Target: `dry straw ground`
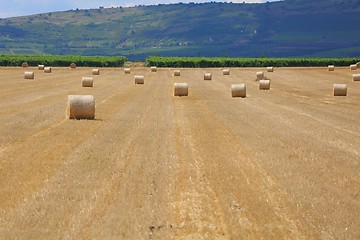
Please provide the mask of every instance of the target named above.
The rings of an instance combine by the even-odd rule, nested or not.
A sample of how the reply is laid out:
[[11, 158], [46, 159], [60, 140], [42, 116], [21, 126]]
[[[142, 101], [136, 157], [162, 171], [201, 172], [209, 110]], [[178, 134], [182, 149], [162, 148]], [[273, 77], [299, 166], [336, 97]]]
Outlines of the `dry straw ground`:
[[[90, 72], [90, 68], [54, 68], [51, 76], [36, 69], [36, 80], [24, 80], [24, 69], [20, 68], [0, 68], [0, 239], [173, 239], [360, 239], [360, 123], [360, 83], [352, 81], [352, 71], [347, 67], [330, 72], [326, 68], [278, 68], [267, 76], [271, 81], [271, 91], [261, 91], [253, 76], [262, 69], [231, 69], [231, 75], [224, 77], [221, 69], [211, 69], [213, 76], [212, 81], [203, 81], [203, 69], [182, 69], [179, 77], [173, 77], [173, 69], [158, 69], [157, 73], [151, 73], [148, 68], [132, 68], [131, 74], [124, 74], [123, 69], [101, 69], [101, 75], [93, 77], [97, 85], [93, 88], [82, 88], [78, 80]], [[67, 96], [75, 94], [94, 95], [96, 100], [96, 120], [67, 120], [65, 116]], [[231, 98], [230, 85], [237, 83], [247, 83], [247, 98]], [[174, 81], [189, 83], [189, 97], [173, 97]], [[348, 97], [333, 97], [333, 83], [347, 83]], [[134, 85], [134, 74], [145, 75], [146, 85]]]

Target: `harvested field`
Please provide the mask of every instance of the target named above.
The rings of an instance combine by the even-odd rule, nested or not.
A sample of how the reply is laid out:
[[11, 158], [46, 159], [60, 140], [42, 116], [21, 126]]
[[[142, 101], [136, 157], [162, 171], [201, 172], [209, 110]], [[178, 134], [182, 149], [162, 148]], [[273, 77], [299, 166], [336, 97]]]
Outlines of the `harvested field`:
[[[267, 76], [271, 81], [271, 91], [260, 91], [254, 76], [261, 68], [231, 68], [231, 75], [224, 77], [222, 69], [181, 69], [181, 77], [173, 77], [174, 69], [158, 68], [156, 75], [147, 68], [131, 68], [131, 74], [124, 75], [121, 68], [102, 68], [100, 76], [94, 76], [97, 88], [82, 88], [78, 80], [90, 72], [91, 68], [52, 68], [51, 76], [39, 71], [33, 81], [25, 80], [22, 67], [7, 68], [1, 67], [0, 74], [0, 239], [193, 239], [360, 239], [360, 121], [360, 83], [352, 80], [353, 71], [346, 67], [337, 67], [335, 72], [330, 72], [325, 68], [278, 68]], [[67, 95], [93, 95], [96, 100], [95, 120], [66, 120]], [[231, 98], [230, 85], [245, 82], [247, 90], [247, 98]], [[174, 82], [188, 83], [191, 91], [188, 97], [173, 97]], [[347, 97], [333, 97], [333, 83], [348, 85]], [[134, 75], [145, 75], [146, 85], [134, 85]], [[204, 70], [212, 72], [212, 81], [203, 81]]]

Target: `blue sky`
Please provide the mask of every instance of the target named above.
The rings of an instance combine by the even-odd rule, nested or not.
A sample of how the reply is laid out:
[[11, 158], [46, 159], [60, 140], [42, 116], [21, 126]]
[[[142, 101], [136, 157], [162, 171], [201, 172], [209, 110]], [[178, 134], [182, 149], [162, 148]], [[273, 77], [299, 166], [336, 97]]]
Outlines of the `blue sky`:
[[[209, 2], [214, 0], [204, 0], [198, 1], [194, 0], [190, 1], [182, 0], [165, 0], [161, 1], [153, 0], [0, 0], [0, 18], [1, 18], [30, 15], [32, 14], [52, 12], [69, 10], [78, 8], [81, 9], [98, 8], [99, 6], [108, 7], [115, 7], [120, 6], [127, 7], [137, 5], [165, 4], [181, 2], [185, 3], [190, 2]], [[253, 3], [266, 2], [266, 0], [223, 0], [215, 2], [242, 2]], [[267, 0], [270, 1], [275, 1], [273, 0]]]

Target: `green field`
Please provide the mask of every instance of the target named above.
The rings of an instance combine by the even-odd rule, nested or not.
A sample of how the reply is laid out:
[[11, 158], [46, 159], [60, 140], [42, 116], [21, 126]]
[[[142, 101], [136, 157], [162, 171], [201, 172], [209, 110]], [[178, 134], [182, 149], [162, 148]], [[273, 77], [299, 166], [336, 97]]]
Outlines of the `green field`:
[[72, 63], [74, 63], [78, 66], [103, 67], [118, 67], [123, 66], [126, 60], [126, 57], [120, 56], [83, 56], [61, 55], [35, 55], [27, 54], [29, 55], [20, 54], [12, 55], [8, 54], [0, 55], [0, 66], [21, 66], [22, 62], [27, 62], [29, 66], [36, 66], [40, 64], [51, 66], [68, 66]]
[[194, 68], [219, 67], [265, 67], [269, 66], [278, 67], [307, 67], [326, 66], [330, 65], [343, 66], [348, 66], [355, 63], [360, 61], [360, 58], [204, 58], [200, 57], [196, 58], [186, 57], [169, 57], [151, 56], [146, 59], [146, 65], [149, 66], [165, 67]]
[[[360, 58], [236, 58], [220, 57], [216, 58], [196, 57], [172, 57], [150, 56], [146, 58], [145, 64], [148, 66], [185, 68], [197, 68], [220, 67], [265, 67], [269, 66], [278, 67], [312, 67], [333, 65], [340, 66], [348, 66], [360, 61]], [[22, 62], [27, 62], [29, 66], [36, 66], [40, 64], [51, 66], [68, 66], [72, 63], [76, 63], [77, 66], [98, 67], [122, 67], [127, 60], [127, 58], [123, 56], [89, 56], [55, 55], [23, 54], [14, 55], [6, 54], [2, 54], [0, 57], [0, 66], [21, 66]]]

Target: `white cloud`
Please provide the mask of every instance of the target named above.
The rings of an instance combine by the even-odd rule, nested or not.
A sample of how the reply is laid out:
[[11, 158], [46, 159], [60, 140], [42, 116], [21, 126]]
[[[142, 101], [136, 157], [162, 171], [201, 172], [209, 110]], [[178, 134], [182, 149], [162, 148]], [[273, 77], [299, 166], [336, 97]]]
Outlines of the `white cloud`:
[[[175, 3], [180, 2], [186, 3], [191, 2], [209, 2], [213, 0], [198, 0], [200, 1], [192, 0], [187, 0], [183, 1], [179, 0], [165, 0], [161, 1], [157, 0], [102, 0], [37, 0], [0, 0], [0, 18], [20, 16], [42, 13], [52, 12], [59, 11], [64, 11], [77, 8], [82, 9], [97, 8], [101, 6], [105, 7], [120, 6], [127, 7], [137, 5], [143, 5]], [[250, 3], [267, 2], [264, 0], [245, 0], [245, 2]], [[230, 0], [226, 1], [224, 0], [216, 2], [244, 2], [244, 0]]]

